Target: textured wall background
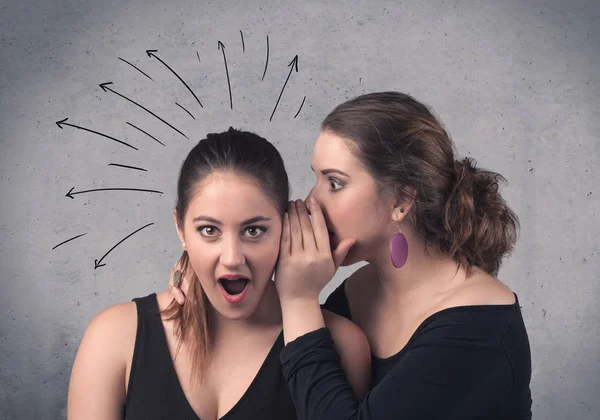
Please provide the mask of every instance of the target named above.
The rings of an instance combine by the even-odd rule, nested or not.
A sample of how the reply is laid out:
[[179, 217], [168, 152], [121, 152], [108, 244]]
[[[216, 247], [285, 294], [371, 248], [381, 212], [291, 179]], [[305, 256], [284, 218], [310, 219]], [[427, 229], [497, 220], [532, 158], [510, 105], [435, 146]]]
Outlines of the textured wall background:
[[[374, 1], [154, 1], [3, 0], [0, 6], [0, 417], [4, 419], [56, 419], [65, 417], [68, 380], [76, 349], [89, 320], [104, 307], [163, 289], [180, 249], [172, 222], [176, 178], [179, 166], [191, 146], [208, 132], [226, 130], [230, 125], [255, 131], [277, 144], [285, 158], [295, 197], [304, 197], [314, 180], [309, 161], [321, 118], [339, 102], [364, 92], [393, 89], [411, 93], [437, 111], [450, 130], [461, 154], [474, 157], [485, 167], [503, 173], [510, 181], [503, 193], [521, 218], [522, 227], [517, 249], [500, 272], [500, 277], [519, 295], [532, 344], [534, 416], [539, 419], [588, 419], [600, 417], [599, 298], [600, 238], [597, 220], [600, 209], [600, 110], [600, 3], [596, 0], [481, 1], [453, 0], [420, 2]], [[271, 122], [269, 120], [296, 54], [300, 57]], [[190, 138], [186, 137], [118, 94], [137, 101]], [[114, 187], [158, 190], [164, 194], [135, 191], [82, 191]], [[56, 126], [66, 117], [66, 123], [103, 133], [138, 149], [69, 125]], [[351, 270], [341, 270], [324, 295], [330, 292]], [[159, 58], [185, 80], [204, 107], [162, 62]], [[228, 66], [232, 95], [231, 105], [224, 59]], [[121, 240], [151, 222], [105, 256]], [[157, 49], [156, 57], [146, 56], [146, 49]], [[98, 85], [113, 81], [106, 93]], [[81, 234], [85, 235], [57, 247], [62, 242]], [[269, 62], [264, 74], [269, 36]], [[96, 259], [107, 265], [94, 269]], [[109, 164], [136, 166], [144, 171]], [[225, 58], [217, 42], [225, 44]], [[71, 188], [74, 199], [64, 197]]]

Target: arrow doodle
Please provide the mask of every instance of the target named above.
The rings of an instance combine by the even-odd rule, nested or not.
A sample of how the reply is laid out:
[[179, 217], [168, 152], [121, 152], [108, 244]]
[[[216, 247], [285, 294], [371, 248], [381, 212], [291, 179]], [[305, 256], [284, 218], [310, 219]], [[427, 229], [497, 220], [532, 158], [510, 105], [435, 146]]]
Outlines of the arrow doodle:
[[96, 269], [100, 267], [107, 265], [105, 264], [101, 264], [105, 257], [119, 245], [127, 239], [143, 229], [149, 226], [155, 224], [153, 223], [149, 223], [130, 234], [124, 238], [115, 245], [100, 258], [99, 261], [97, 258], [94, 262], [94, 269]]
[[218, 49], [222, 50], [225, 66], [226, 73], [227, 77], [228, 86], [229, 90], [230, 104], [231, 109], [233, 109], [232, 102], [232, 94], [231, 89], [230, 80], [228, 72], [227, 61], [225, 53], [225, 48], [224, 44], [220, 41], [218, 41]]
[[153, 139], [157, 142], [164, 146], [166, 145], [160, 141], [156, 138], [148, 133], [142, 129], [129, 122], [126, 122], [126, 124], [127, 124], [143, 133]]
[[114, 82], [106, 82], [99, 85], [102, 88], [104, 92], [109, 91], [127, 100], [141, 108], [152, 115], [171, 128], [176, 131], [187, 139], [189, 139], [185, 134], [157, 115], [143, 106], [139, 104], [131, 99], [108, 87], [110, 85]]
[[121, 164], [113, 163], [109, 163], [108, 166], [114, 166], [121, 167], [129, 169], [133, 169], [143, 171], [147, 171], [146, 169], [138, 167], [130, 166]]
[[269, 59], [269, 38], [267, 34], [267, 39], [266, 43], [267, 47], [266, 61], [264, 70], [263, 75], [261, 79], [261, 81], [264, 80], [265, 75], [266, 75]]
[[126, 63], [137, 70], [141, 73], [148, 78], [153, 81], [153, 79], [148, 75], [137, 67], [136, 66], [120, 57], [118, 57], [118, 59]]
[[288, 65], [290, 68], [291, 66], [290, 71], [285, 82], [278, 99], [270, 118], [270, 122], [271, 121], [276, 110], [283, 93], [292, 73], [294, 69], [298, 72], [298, 56], [297, 54], [294, 58]]
[[303, 106], [306, 99], [306, 96], [304, 96], [303, 100], [300, 106], [300, 107], [294, 117], [294, 119], [298, 116]]
[[193, 118], [195, 121], [195, 117], [190, 113], [192, 112], [189, 111], [181, 105], [180, 104], [176, 102], [175, 104], [181, 108], [182, 109], [189, 114], [189, 116]]
[[73, 192], [74, 187], [69, 190], [69, 192], [64, 196], [73, 199], [75, 198], [74, 195], [82, 194], [91, 192], [106, 191], [134, 191], [154, 193], [163, 194], [163, 192], [155, 190], [142, 189], [126, 188], [107, 188], [95, 189]]
[[95, 134], [112, 140], [122, 144], [131, 148], [135, 150], [139, 150], [137, 148], [127, 143], [108, 135], [89, 129], [68, 123], [67, 124], [68, 117], [56, 122], [56, 124], [59, 128], [63, 129], [63, 125], [69, 126], [75, 128], [85, 131], [90, 132]]
[[60, 243], [52, 248], [52, 250], [53, 250], [59, 247], [64, 244], [65, 244], [73, 240], [83, 236], [87, 234], [88, 233], [84, 233], [76, 236], [65, 241]]
[[146, 52], [149, 57], [153, 57], [157, 59], [174, 74], [184, 85], [188, 90], [194, 97], [202, 108], [204, 107], [196, 95], [193, 91], [188, 85], [174, 70], [155, 54], [159, 50], [146, 50]]

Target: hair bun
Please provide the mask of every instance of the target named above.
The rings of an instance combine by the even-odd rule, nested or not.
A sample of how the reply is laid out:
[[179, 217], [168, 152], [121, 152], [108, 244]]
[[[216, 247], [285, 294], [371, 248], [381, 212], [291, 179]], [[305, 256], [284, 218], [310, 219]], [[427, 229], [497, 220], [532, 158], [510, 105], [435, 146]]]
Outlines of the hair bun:
[[518, 226], [518, 218], [507, 205], [499, 192], [499, 185], [506, 182], [505, 178], [500, 174], [479, 168], [473, 158], [464, 158], [455, 162], [455, 181], [444, 210], [444, 228], [449, 233], [451, 254], [490, 273], [497, 273], [503, 257], [513, 249], [516, 238]]

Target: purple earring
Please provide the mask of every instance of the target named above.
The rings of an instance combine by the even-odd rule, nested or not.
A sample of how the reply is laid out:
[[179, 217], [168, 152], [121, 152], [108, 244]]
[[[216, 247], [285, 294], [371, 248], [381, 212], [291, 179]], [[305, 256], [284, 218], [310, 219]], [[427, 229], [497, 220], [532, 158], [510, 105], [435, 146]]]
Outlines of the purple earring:
[[401, 268], [406, 263], [408, 255], [408, 244], [407, 240], [405, 236], [400, 230], [399, 226], [397, 226], [398, 232], [393, 235], [390, 241], [390, 255], [392, 263], [396, 268]]

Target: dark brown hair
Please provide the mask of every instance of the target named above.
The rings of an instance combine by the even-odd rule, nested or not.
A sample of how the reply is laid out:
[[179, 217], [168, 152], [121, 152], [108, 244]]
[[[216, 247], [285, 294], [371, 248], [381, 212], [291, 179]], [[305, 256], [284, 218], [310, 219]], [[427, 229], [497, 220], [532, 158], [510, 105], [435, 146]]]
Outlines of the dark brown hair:
[[[180, 172], [177, 187], [176, 217], [179, 228], [183, 229], [185, 216], [190, 202], [207, 176], [217, 172], [226, 171], [250, 177], [274, 203], [282, 216], [287, 209], [289, 194], [289, 183], [283, 160], [276, 148], [265, 139], [253, 133], [240, 131], [231, 128], [226, 132], [215, 134], [209, 134], [192, 149], [183, 163]], [[184, 341], [192, 356], [192, 372], [191, 379], [201, 381], [209, 363], [212, 331], [209, 307], [210, 303], [202, 289], [201, 284], [194, 272], [191, 280], [184, 304], [180, 306], [174, 300], [164, 312], [168, 320], [175, 320], [175, 332], [178, 342], [178, 350]], [[184, 251], [180, 261], [182, 279], [186, 276], [186, 272], [191, 269], [188, 253]]]
[[401, 202], [407, 202], [414, 196], [414, 202], [408, 219], [417, 233], [429, 248], [433, 248], [448, 255], [468, 270], [476, 266], [496, 276], [504, 256], [511, 252], [515, 244], [519, 223], [517, 217], [498, 192], [499, 184], [506, 180], [499, 174], [478, 168], [474, 160], [469, 158], [455, 160], [454, 145], [449, 135], [438, 118], [424, 105], [409, 95], [396, 92], [381, 92], [363, 95], [350, 100], [336, 107], [322, 122], [321, 130], [333, 132], [348, 141], [354, 153], [375, 180], [381, 193], [391, 193]]

